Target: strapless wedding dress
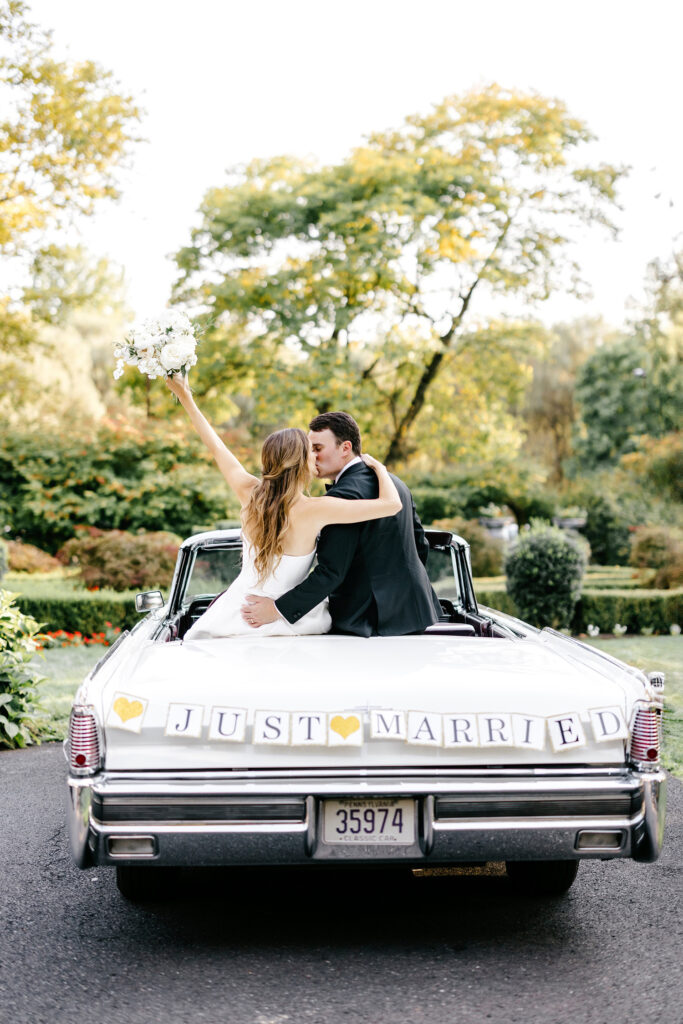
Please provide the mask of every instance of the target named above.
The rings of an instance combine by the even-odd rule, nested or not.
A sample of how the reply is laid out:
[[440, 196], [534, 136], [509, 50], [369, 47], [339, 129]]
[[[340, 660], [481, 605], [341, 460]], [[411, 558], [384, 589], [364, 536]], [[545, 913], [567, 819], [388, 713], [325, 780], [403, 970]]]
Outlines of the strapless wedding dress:
[[184, 640], [198, 640], [249, 634], [256, 636], [319, 634], [327, 633], [332, 628], [327, 598], [304, 615], [293, 626], [281, 618], [257, 628], [252, 628], [242, 619], [241, 610], [246, 594], [254, 594], [276, 599], [303, 581], [309, 573], [315, 556], [315, 551], [299, 556], [285, 554], [269, 577], [259, 584], [254, 562], [254, 553], [250, 545], [245, 544], [243, 551], [243, 565], [240, 574], [233, 582], [196, 621], [185, 635]]

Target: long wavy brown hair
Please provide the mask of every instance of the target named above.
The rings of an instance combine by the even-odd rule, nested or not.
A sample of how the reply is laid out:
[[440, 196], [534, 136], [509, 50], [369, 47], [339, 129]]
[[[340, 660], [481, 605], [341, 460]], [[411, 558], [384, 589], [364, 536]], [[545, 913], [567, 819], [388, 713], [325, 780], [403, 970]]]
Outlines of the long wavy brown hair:
[[289, 512], [296, 497], [310, 483], [310, 473], [308, 465], [309, 441], [304, 431], [298, 428], [287, 428], [268, 435], [261, 451], [262, 467], [262, 479], [253, 490], [247, 505], [243, 508], [241, 518], [244, 531], [255, 552], [255, 565], [260, 583], [275, 569], [283, 554], [282, 536], [289, 524]]

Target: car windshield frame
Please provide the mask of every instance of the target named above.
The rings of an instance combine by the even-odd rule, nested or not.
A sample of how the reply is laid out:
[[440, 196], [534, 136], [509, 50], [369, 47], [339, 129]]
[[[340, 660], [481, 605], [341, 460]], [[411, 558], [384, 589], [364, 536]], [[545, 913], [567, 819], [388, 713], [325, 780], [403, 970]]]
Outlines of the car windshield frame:
[[[456, 608], [476, 613], [478, 609], [474, 592], [468, 558], [469, 546], [463, 539], [451, 533], [426, 529], [425, 533], [430, 545], [430, 554], [439, 552], [449, 557], [453, 575], [453, 592], [442, 595], [452, 602]], [[237, 532], [231, 536], [222, 537], [217, 535], [206, 537], [189, 538], [181, 548], [178, 566], [174, 578], [170, 602], [170, 615], [176, 614], [183, 611], [187, 605], [187, 592], [197, 560], [203, 554], [219, 550], [241, 551], [242, 545], [241, 533]], [[211, 591], [191, 595], [191, 599], [210, 595]]]

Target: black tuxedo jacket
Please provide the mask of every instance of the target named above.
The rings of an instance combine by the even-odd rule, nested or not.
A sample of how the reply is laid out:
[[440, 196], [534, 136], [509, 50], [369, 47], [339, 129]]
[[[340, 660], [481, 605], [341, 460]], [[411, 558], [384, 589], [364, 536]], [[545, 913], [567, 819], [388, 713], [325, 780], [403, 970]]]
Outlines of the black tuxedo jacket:
[[[292, 624], [329, 595], [333, 632], [349, 633], [362, 636], [395, 635], [418, 632], [437, 621], [441, 611], [439, 601], [430, 584], [425, 567], [429, 546], [408, 488], [401, 480], [392, 475], [403, 504], [402, 510], [394, 516], [355, 524], [331, 525], [322, 529], [317, 548], [317, 566], [303, 582], [274, 602], [280, 613]], [[331, 496], [350, 499], [376, 498], [379, 493], [376, 474], [362, 462], [348, 468], [328, 491]]]

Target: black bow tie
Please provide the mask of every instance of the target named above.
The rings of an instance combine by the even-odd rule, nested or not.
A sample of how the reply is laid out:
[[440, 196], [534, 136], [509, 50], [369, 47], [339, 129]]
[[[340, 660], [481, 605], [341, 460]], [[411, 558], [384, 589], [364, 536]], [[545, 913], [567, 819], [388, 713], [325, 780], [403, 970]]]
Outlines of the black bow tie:
[[327, 492], [328, 491], [334, 486], [334, 482], [332, 483], [325, 484], [325, 488]]

